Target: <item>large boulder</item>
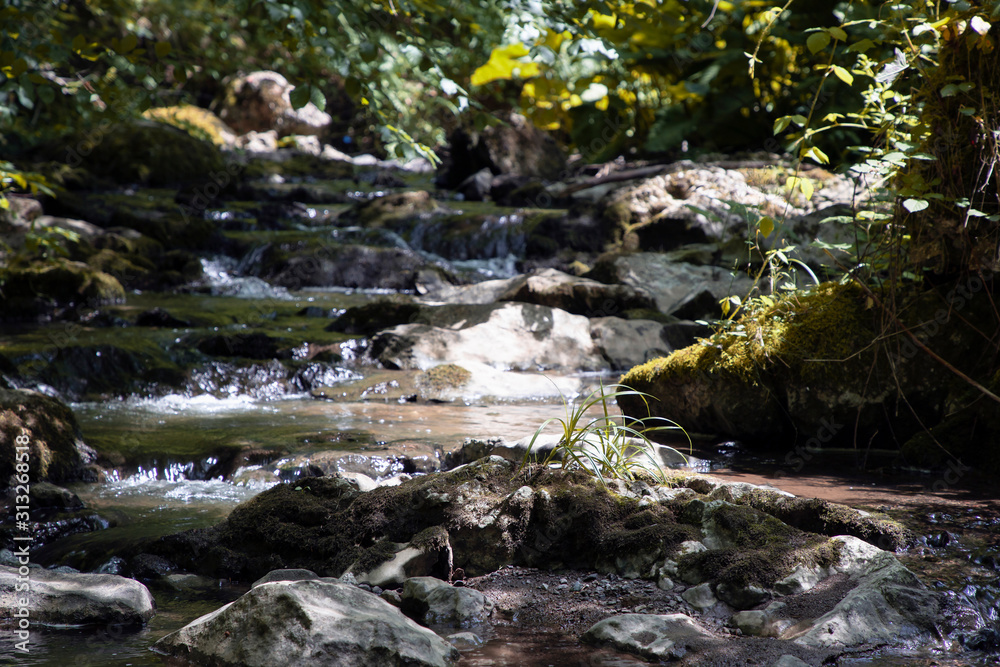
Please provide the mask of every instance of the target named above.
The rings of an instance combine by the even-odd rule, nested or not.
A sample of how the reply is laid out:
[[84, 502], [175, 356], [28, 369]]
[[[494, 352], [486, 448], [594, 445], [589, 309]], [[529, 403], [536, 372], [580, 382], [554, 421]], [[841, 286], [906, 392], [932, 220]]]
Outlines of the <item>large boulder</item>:
[[238, 133], [243, 134], [253, 131], [262, 132], [275, 129], [279, 136], [296, 135], [321, 135], [332, 122], [330, 115], [322, 111], [311, 102], [296, 110], [292, 106], [290, 95], [295, 88], [283, 75], [272, 71], [256, 71], [244, 76], [236, 76], [227, 82], [222, 98], [217, 101], [215, 108], [219, 118]]
[[72, 166], [81, 165], [96, 176], [107, 178], [118, 184], [137, 183], [150, 186], [159, 186], [188, 181], [206, 182], [224, 177], [227, 182], [231, 179], [221, 152], [212, 143], [196, 138], [184, 131], [163, 123], [145, 120], [136, 120], [112, 125], [100, 125], [78, 133], [62, 143], [53, 153], [53, 157], [67, 162]]
[[96, 460], [96, 453], [83, 442], [78, 424], [72, 410], [59, 400], [33, 391], [0, 389], [0, 489], [7, 487], [12, 474], [23, 472], [16, 467], [17, 463], [27, 463], [27, 476], [32, 483], [48, 481], [63, 483], [81, 480], [85, 473], [86, 466]]
[[533, 274], [512, 279], [507, 289], [496, 300], [539, 304], [592, 318], [619, 315], [627, 310], [652, 308], [656, 305], [651, 297], [629, 285], [619, 284], [608, 285], [594, 280], [573, 276], [554, 269], [546, 269]]
[[295, 247], [266, 249], [262, 254], [263, 260], [259, 272], [260, 276], [272, 284], [290, 289], [300, 289], [308, 287], [339, 287], [399, 290], [416, 290], [419, 273], [431, 267], [430, 262], [411, 250], [403, 248], [391, 248], [372, 246], [330, 244], [320, 248]]
[[[623, 253], [607, 255], [601, 258], [586, 276], [605, 283], [626, 285], [653, 299], [658, 310], [667, 314], [677, 314], [687, 319], [704, 318], [708, 319], [720, 316], [721, 311], [716, 302], [730, 295], [744, 296], [750, 291], [751, 281], [746, 276], [733, 274], [729, 271], [717, 267], [696, 265], [675, 261], [667, 255], [656, 253]], [[709, 293], [708, 303], [695, 313], [686, 307], [694, 298], [705, 292]]]
[[416, 666], [445, 667], [458, 660], [458, 649], [403, 615], [398, 609], [374, 595], [349, 584], [331, 581], [272, 581], [256, 586], [236, 601], [197, 619], [179, 630], [164, 637], [152, 646], [155, 651], [201, 664], [240, 667], [266, 667], [282, 664], [322, 667], [350, 667], [356, 665], [379, 667]]
[[838, 546], [840, 560], [831, 569], [850, 575], [853, 588], [831, 610], [807, 624], [806, 629], [800, 624], [796, 626], [795, 643], [812, 648], [837, 648], [891, 644], [915, 640], [921, 643], [933, 643], [937, 638], [937, 628], [941, 598], [929, 590], [891, 554], [853, 537], [843, 536], [830, 541]]
[[666, 324], [652, 320], [636, 319], [625, 319], [618, 317], [599, 317], [591, 320], [591, 335], [612, 369], [626, 370], [655, 358], [664, 356], [693, 343], [696, 335], [703, 334], [706, 328], [693, 322], [678, 322]]
[[505, 303], [494, 306], [468, 307], [468, 317], [450, 325], [438, 326], [419, 323], [402, 324], [380, 332], [372, 339], [369, 354], [387, 369], [425, 369], [444, 363], [480, 362], [505, 370], [537, 370], [550, 369], [591, 371], [607, 369], [607, 364], [591, 337], [588, 318], [560, 310], [531, 304]]
[[[31, 622], [51, 625], [78, 626], [98, 624], [130, 627], [144, 625], [155, 613], [155, 603], [148, 589], [137, 581], [116, 575], [57, 572], [33, 567], [24, 578], [15, 567], [0, 566], [0, 622], [18, 618], [18, 609], [29, 608]], [[31, 584], [27, 592], [20, 587], [26, 580]]]
[[[908, 305], [899, 315], [900, 322], [946, 363], [935, 362], [902, 332], [884, 347], [885, 323], [868, 292], [855, 284], [824, 283], [808, 291], [751, 308], [730, 330], [717, 333], [706, 341], [635, 367], [621, 381], [658, 399], [649, 403], [654, 413], [677, 421], [688, 430], [736, 437], [746, 442], [772, 446], [777, 438], [790, 443], [784, 462], [795, 472], [827, 446], [864, 442], [896, 447], [908, 441], [908, 455], [942, 463], [941, 441], [953, 456], [997, 463], [996, 449], [979, 445], [999, 426], [991, 418], [975, 421], [974, 404], [996, 406], [947, 367], [958, 369], [985, 387], [1000, 388], [995, 365], [983, 363], [977, 346], [995, 318], [988, 291], [967, 299], [958, 291], [900, 292], [894, 299]], [[952, 434], [942, 429], [919, 448], [917, 434], [961, 412], [966, 423]], [[645, 416], [646, 404], [626, 396], [619, 402], [626, 413]]]

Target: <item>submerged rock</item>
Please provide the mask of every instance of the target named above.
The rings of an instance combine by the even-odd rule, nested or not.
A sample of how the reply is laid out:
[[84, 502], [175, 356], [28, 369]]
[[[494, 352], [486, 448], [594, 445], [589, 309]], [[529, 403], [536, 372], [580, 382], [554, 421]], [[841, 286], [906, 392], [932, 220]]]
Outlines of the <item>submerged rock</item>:
[[104, 574], [65, 573], [36, 568], [30, 570], [30, 590], [22, 592], [16, 587], [25, 581], [19, 577], [18, 568], [0, 566], [0, 621], [16, 619], [21, 600], [27, 599], [31, 622], [52, 625], [83, 626], [101, 624], [114, 624], [124, 628], [144, 625], [155, 613], [155, 603], [148, 589], [137, 581], [116, 575]]
[[458, 659], [458, 650], [448, 642], [404, 616], [398, 609], [374, 595], [346, 583], [302, 580], [264, 583], [255, 587], [236, 601], [197, 619], [183, 628], [162, 638], [153, 647], [154, 651], [204, 664], [239, 667], [267, 667], [280, 664], [347, 667], [353, 665], [370, 665], [374, 667], [418, 666], [445, 667]]

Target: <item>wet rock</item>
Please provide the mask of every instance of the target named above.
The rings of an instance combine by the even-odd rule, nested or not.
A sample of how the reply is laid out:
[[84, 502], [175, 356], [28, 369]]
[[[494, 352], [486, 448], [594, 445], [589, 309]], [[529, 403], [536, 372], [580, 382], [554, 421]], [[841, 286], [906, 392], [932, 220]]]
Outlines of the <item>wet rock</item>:
[[565, 167], [565, 156], [552, 137], [532, 125], [530, 121], [519, 114], [511, 113], [498, 124], [477, 131], [471, 128], [459, 128], [449, 136], [449, 160], [445, 170], [438, 178], [438, 185], [452, 189], [472, 174], [486, 168], [493, 174], [506, 174], [554, 179], [558, 178]]
[[171, 328], [186, 328], [191, 326], [190, 322], [176, 318], [164, 309], [158, 307], [150, 310], [144, 311], [137, 316], [135, 323], [136, 326]]
[[533, 274], [512, 279], [509, 288], [498, 296], [497, 300], [539, 304], [592, 318], [611, 316], [631, 309], [652, 308], [655, 304], [650, 297], [630, 286], [618, 284], [610, 285], [593, 280], [570, 275], [554, 269], [546, 269]]
[[371, 336], [380, 330], [415, 321], [421, 314], [422, 308], [417, 304], [386, 299], [379, 299], [360, 306], [352, 306], [325, 327], [325, 330], [354, 335]]
[[428, 625], [442, 624], [458, 627], [471, 627], [487, 622], [492, 612], [493, 604], [481, 592], [465, 587], [454, 587], [443, 581], [430, 577], [414, 577], [404, 581], [402, 595], [402, 611], [419, 622]]
[[322, 111], [311, 102], [298, 109], [293, 109], [289, 94], [295, 89], [282, 74], [271, 71], [256, 71], [244, 76], [237, 76], [228, 81], [221, 98], [215, 105], [215, 109], [221, 119], [238, 133], [276, 131], [278, 136], [299, 135], [321, 135], [332, 122], [330, 115]]
[[0, 566], [0, 619], [15, 619], [21, 599], [27, 599], [32, 623], [76, 626], [101, 624], [128, 627], [141, 626], [155, 614], [155, 603], [148, 589], [137, 581], [110, 574], [59, 573], [42, 569], [32, 569], [30, 576], [30, 589], [20, 593], [16, 588], [20, 581], [17, 568]]
[[408, 249], [367, 246], [331, 244], [319, 249], [292, 247], [286, 249], [269, 251], [260, 270], [260, 275], [274, 285], [294, 290], [309, 287], [342, 287], [372, 289], [415, 290], [418, 274], [432, 265], [423, 257]]
[[[431, 568], [462, 568], [470, 578], [516, 561], [540, 568], [558, 562], [568, 567], [615, 569], [615, 557], [647, 552], [650, 563], [661, 561], [674, 546], [695, 536], [694, 528], [678, 523], [669, 507], [658, 504], [638, 505], [638, 501], [609, 493], [584, 474], [542, 470], [529, 488], [513, 476], [514, 466], [500, 457], [490, 457], [441, 473], [416, 477], [397, 485], [359, 494], [346, 480], [326, 476], [275, 486], [236, 508], [225, 521], [214, 527], [161, 538], [143, 547], [147, 552], [163, 555], [187, 570], [208, 575], [253, 580], [274, 569], [296, 567], [310, 569], [322, 575], [339, 575], [349, 568], [354, 572], [367, 573], [395, 557], [401, 544], [414, 542], [426, 529], [437, 528], [444, 530], [423, 535], [429, 543], [443, 546], [446, 559], [445, 533], [452, 563], [433, 563]], [[446, 578], [450, 571], [418, 573]]]
[[[96, 459], [96, 453], [83, 442], [78, 423], [72, 411], [59, 400], [30, 390], [0, 390], [0, 490], [15, 481], [11, 475], [24, 473], [33, 485], [48, 481], [63, 483], [79, 481], [86, 475], [87, 466]], [[27, 472], [16, 471], [15, 462], [27, 463]], [[18, 448], [26, 445], [26, 450]], [[27, 455], [18, 456], [19, 452]]]
[[737, 586], [724, 583], [720, 583], [716, 589], [716, 595], [723, 601], [735, 609], [749, 609], [755, 607], [765, 601], [770, 597], [770, 593], [757, 585]]
[[701, 295], [707, 290], [716, 301], [733, 294], [744, 296], [752, 285], [748, 277], [741, 275], [733, 275], [728, 271], [717, 267], [703, 266], [675, 262], [665, 255], [657, 253], [628, 253], [603, 255], [586, 276], [605, 283], [626, 285], [653, 299], [658, 310], [668, 314], [685, 313], [694, 298], [705, 299]]
[[354, 209], [340, 216], [339, 222], [356, 222], [366, 228], [373, 229], [387, 228], [394, 229], [402, 222], [441, 211], [441, 207], [427, 191], [408, 191], [389, 194], [363, 202]]
[[84, 508], [84, 503], [76, 494], [64, 488], [48, 482], [37, 482], [30, 485], [30, 495], [32, 510], [40, 510], [44, 512], [71, 512]]
[[266, 583], [254, 588], [236, 601], [200, 618], [158, 641], [153, 647], [155, 651], [203, 664], [262, 667], [278, 664], [317, 665], [413, 665], [445, 667], [458, 659], [458, 651], [451, 644], [407, 618], [397, 609], [374, 595], [347, 584], [335, 582], [299, 581]]
[[173, 362], [162, 346], [143, 340], [124, 342], [120, 345], [105, 344], [91, 345], [77, 345], [72, 337], [68, 343], [58, 348], [54, 356], [44, 362], [38, 360], [28, 366], [36, 375], [37, 379], [55, 388], [72, 400], [99, 400], [109, 395], [120, 396], [146, 391], [154, 384], [166, 386], [182, 386], [185, 380], [183, 372]]
[[204, 354], [215, 356], [240, 357], [252, 359], [274, 359], [278, 354], [278, 341], [262, 333], [250, 333], [248, 334], [224, 334], [209, 336], [196, 342], [195, 347]]
[[609, 645], [616, 649], [654, 660], [678, 660], [713, 643], [713, 636], [690, 618], [681, 614], [654, 615], [650, 614], [622, 614], [601, 621], [590, 628], [580, 639], [585, 642], [602, 645]]
[[586, 318], [555, 309], [528, 304], [506, 303], [478, 310], [469, 318], [446, 327], [421, 324], [404, 324], [381, 332], [372, 339], [369, 355], [388, 369], [427, 369], [442, 363], [455, 363], [460, 365], [466, 361], [484, 363], [505, 370], [571, 369], [576, 370], [601, 370], [608, 366], [591, 339], [589, 322]]

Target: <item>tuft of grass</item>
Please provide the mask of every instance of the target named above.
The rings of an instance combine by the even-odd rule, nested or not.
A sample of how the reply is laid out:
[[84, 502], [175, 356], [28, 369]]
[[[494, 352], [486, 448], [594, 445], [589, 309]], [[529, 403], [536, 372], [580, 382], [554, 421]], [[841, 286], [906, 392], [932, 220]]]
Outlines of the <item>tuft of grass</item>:
[[[655, 432], [676, 431], [683, 433], [689, 444], [689, 455], [693, 446], [687, 432], [675, 422], [666, 418], [648, 416], [626, 422], [625, 415], [612, 415], [608, 403], [624, 396], [638, 396], [648, 408], [648, 399], [654, 397], [622, 384], [607, 385], [602, 384], [578, 403], [571, 402], [560, 392], [566, 415], [545, 420], [533, 434], [521, 465], [522, 470], [533, 459], [532, 450], [540, 435], [551, 425], [556, 425], [562, 432], [559, 440], [541, 463], [546, 466], [559, 464], [564, 469], [578, 468], [590, 473], [606, 488], [608, 479], [634, 480], [640, 476], [651, 475], [661, 483], [669, 483], [660, 462], [656, 448], [661, 446], [653, 443], [648, 435]], [[596, 406], [601, 406], [601, 415], [588, 418], [587, 413]], [[664, 447], [679, 455], [686, 463], [687, 457], [674, 448]]]

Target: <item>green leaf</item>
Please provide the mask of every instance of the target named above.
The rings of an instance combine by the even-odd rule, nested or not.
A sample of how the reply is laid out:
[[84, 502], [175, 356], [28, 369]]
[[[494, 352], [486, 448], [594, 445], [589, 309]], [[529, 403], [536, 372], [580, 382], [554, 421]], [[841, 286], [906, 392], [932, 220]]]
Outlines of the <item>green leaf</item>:
[[854, 80], [853, 75], [844, 68], [840, 66], [832, 65], [832, 70], [835, 76], [848, 85], [852, 85]]
[[131, 33], [122, 38], [117, 51], [122, 54], [128, 54], [136, 48], [138, 44], [138, 38], [133, 34]]
[[361, 83], [358, 78], [351, 76], [346, 79], [344, 85], [345, 92], [348, 96], [353, 98], [358, 96], [361, 92]]
[[774, 230], [774, 219], [770, 216], [764, 216], [759, 220], [758, 225], [760, 232], [765, 238], [769, 237]]
[[847, 34], [842, 28], [838, 27], [826, 28], [826, 32], [836, 39], [842, 41], [847, 41]]
[[791, 121], [791, 116], [783, 116], [775, 120], [773, 130], [774, 135], [777, 135], [784, 131], [790, 125]]
[[154, 49], [157, 58], [164, 58], [171, 53], [172, 47], [171, 43], [167, 41], [156, 42]]
[[904, 201], [902, 205], [906, 210], [912, 213], [918, 212], [928, 208], [929, 204], [926, 200], [910, 198]]
[[40, 101], [44, 104], [49, 105], [53, 103], [55, 99], [55, 92], [51, 86], [42, 86], [37, 89], [37, 94]]
[[871, 39], [865, 38], [853, 44], [848, 47], [848, 51], [853, 52], [862, 53], [867, 51], [875, 47], [875, 43]]
[[941, 88], [940, 93], [940, 97], [945, 98], [950, 97], [956, 95], [959, 91], [959, 87], [955, 84], [947, 84]]
[[806, 42], [807, 46], [811, 53], [815, 54], [823, 50], [832, 40], [831, 36], [828, 32], [822, 31], [824, 32], [816, 32], [810, 35]]
[[303, 84], [295, 87], [289, 94], [290, 101], [293, 109], [297, 110], [305, 106], [310, 100], [311, 95], [310, 86], [306, 84]]
[[309, 85], [310, 95], [309, 99], [320, 111], [324, 111], [326, 106], [326, 98], [322, 91], [317, 86]]
[[811, 158], [821, 164], [829, 164], [829, 157], [821, 150], [818, 147], [813, 146], [803, 149], [801, 156], [804, 158]]

